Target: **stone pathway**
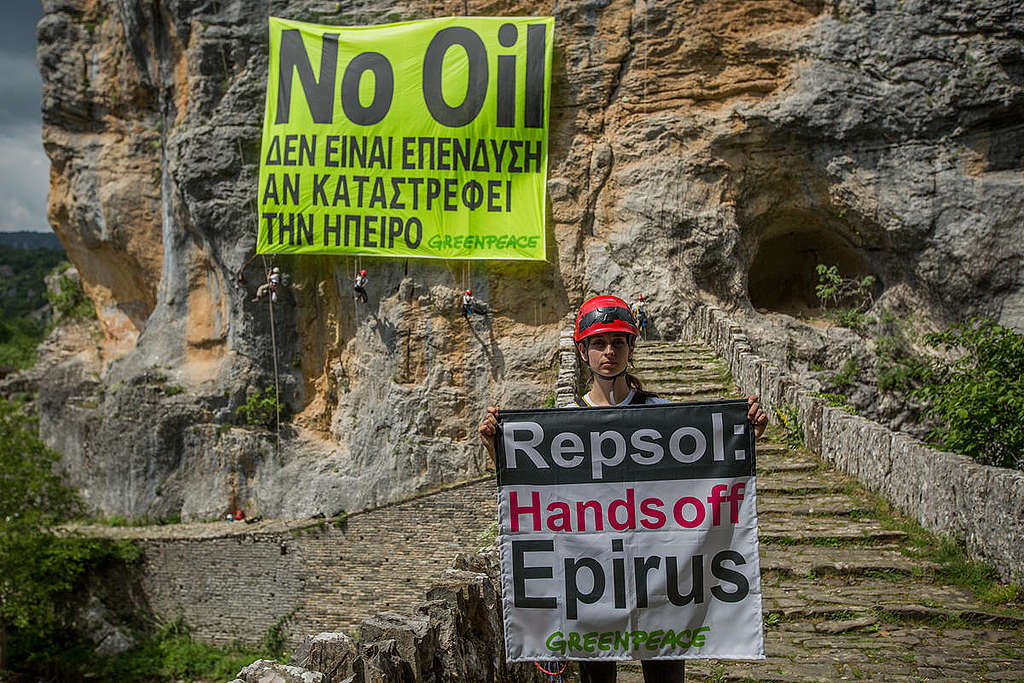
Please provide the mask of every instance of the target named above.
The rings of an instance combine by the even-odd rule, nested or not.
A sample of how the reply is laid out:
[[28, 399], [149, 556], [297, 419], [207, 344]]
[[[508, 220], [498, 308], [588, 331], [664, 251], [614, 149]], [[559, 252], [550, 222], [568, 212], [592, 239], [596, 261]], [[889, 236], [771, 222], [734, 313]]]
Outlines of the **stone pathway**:
[[[945, 584], [935, 578], [940, 565], [916, 558], [907, 533], [889, 528], [873, 515], [873, 498], [853, 481], [822, 466], [812, 454], [785, 447], [771, 431], [757, 447], [758, 497], [766, 660], [754, 662], [698, 660], [687, 663], [687, 681], [953, 681], [1024, 680], [1024, 608], [1021, 604], [994, 606], [983, 603], [967, 588]], [[636, 371], [649, 389], [673, 400], [688, 401], [739, 396], [731, 387], [724, 365], [705, 347], [651, 342], [640, 345]], [[642, 682], [637, 664], [620, 664], [619, 682]]]

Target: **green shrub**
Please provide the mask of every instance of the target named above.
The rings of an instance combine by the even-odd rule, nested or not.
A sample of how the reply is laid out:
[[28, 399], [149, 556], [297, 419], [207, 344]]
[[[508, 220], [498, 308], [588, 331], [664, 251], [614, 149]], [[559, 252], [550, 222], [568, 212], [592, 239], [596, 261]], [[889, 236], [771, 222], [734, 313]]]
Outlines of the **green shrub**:
[[848, 315], [860, 313], [870, 308], [873, 303], [872, 289], [875, 283], [875, 276], [867, 275], [861, 278], [849, 278], [840, 274], [836, 265], [828, 266], [819, 263], [816, 267], [819, 283], [815, 288], [815, 292], [821, 303], [823, 309], [842, 307], [850, 310], [844, 312]]
[[273, 430], [277, 425], [279, 410], [282, 422], [285, 418], [284, 405], [279, 403], [276, 397], [276, 391], [274, 387], [267, 387], [262, 393], [257, 389], [248, 397], [246, 403], [236, 408], [236, 414], [243, 424], [252, 427], [260, 427]]
[[96, 318], [96, 312], [93, 303], [85, 294], [79, 283], [64, 273], [61, 273], [58, 277], [56, 289], [47, 291], [46, 296], [54, 310], [56, 320], [70, 319], [75, 320], [88, 320]]
[[954, 360], [934, 360], [923, 372], [922, 384], [913, 394], [926, 403], [926, 412], [937, 419], [938, 426], [929, 435], [928, 440], [938, 447], [964, 454], [983, 464], [1024, 469], [1024, 368], [1024, 337], [990, 320], [977, 318], [952, 326], [943, 332], [927, 335], [925, 341], [930, 346], [960, 353]]
[[63, 251], [48, 249], [0, 249], [0, 267], [7, 271], [4, 296], [0, 296], [0, 365], [21, 369], [29, 367], [36, 361], [36, 348], [47, 332], [42, 309], [47, 305], [45, 278], [52, 269], [64, 260]]
[[264, 650], [244, 648], [236, 644], [222, 649], [193, 641], [189, 627], [179, 620], [163, 626], [139, 642], [127, 652], [109, 657], [96, 654], [93, 644], [65, 638], [30, 643], [34, 647], [27, 671], [45, 671], [49, 674], [45, 680], [93, 680], [126, 682], [231, 680], [243, 668], [257, 659], [272, 658], [272, 653]]
[[833, 385], [841, 391], [852, 386], [859, 376], [861, 372], [860, 366], [855, 358], [849, 358], [844, 364], [842, 370], [835, 375], [832, 380]]
[[804, 445], [804, 436], [802, 427], [799, 421], [799, 409], [791, 406], [781, 406], [783, 407], [774, 409], [783, 431], [782, 440], [784, 444], [792, 448], [802, 448]]
[[871, 321], [871, 318], [855, 309], [849, 308], [839, 308], [837, 309], [827, 310], [824, 315], [828, 319], [833, 320], [837, 325], [851, 329], [857, 330], [863, 327], [867, 323]]
[[878, 323], [875, 341], [877, 388], [882, 392], [908, 391], [920, 384], [927, 362], [914, 350], [907, 324], [886, 308], [882, 312]]
[[858, 410], [848, 403], [847, 397], [840, 394], [823, 392], [812, 393], [812, 395], [823, 399], [832, 406], [841, 408], [848, 413], [854, 415], [859, 415]]
[[[61, 609], [69, 597], [79, 590], [82, 578], [109, 562], [133, 563], [139, 558], [139, 551], [132, 543], [54, 533], [51, 528], [79, 514], [82, 504], [76, 493], [64, 485], [55, 469], [60, 457], [38, 438], [37, 420], [16, 404], [0, 399], [0, 669], [5, 668], [8, 634], [12, 643], [51, 640], [62, 628]], [[27, 648], [26, 657], [34, 650]]]
[[0, 366], [9, 366], [18, 369], [24, 369], [30, 367], [36, 360], [36, 347], [44, 336], [45, 326], [29, 316], [23, 316], [0, 320]]
[[287, 626], [297, 611], [297, 608], [281, 617], [273, 624], [268, 628], [264, 635], [263, 642], [263, 649], [267, 652], [271, 654], [271, 658], [278, 659], [286, 659], [285, 647], [287, 640], [286, 630]]

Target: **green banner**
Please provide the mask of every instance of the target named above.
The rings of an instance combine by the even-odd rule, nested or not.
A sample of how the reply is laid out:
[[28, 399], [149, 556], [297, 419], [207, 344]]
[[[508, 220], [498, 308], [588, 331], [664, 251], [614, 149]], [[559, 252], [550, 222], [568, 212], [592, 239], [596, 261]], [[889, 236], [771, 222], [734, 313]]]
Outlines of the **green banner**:
[[269, 72], [259, 174], [259, 219], [257, 249], [259, 253], [359, 254], [376, 256], [478, 259], [543, 259], [549, 98], [554, 19], [550, 18], [450, 17], [369, 27], [332, 27], [271, 18]]

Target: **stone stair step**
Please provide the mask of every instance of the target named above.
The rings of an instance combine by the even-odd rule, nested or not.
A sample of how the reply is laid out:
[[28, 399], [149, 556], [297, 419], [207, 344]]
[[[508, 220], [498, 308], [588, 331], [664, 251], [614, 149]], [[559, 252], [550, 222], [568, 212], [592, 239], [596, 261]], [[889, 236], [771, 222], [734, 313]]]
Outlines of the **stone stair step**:
[[842, 491], [848, 484], [848, 480], [842, 475], [832, 470], [816, 470], [814, 471], [795, 471], [771, 472], [766, 477], [757, 477], [757, 487], [759, 492], [791, 492], [804, 491], [810, 493], [816, 493], [830, 491]]
[[637, 345], [638, 349], [657, 352], [668, 351], [676, 352], [685, 351], [697, 354], [707, 355], [708, 357], [717, 358], [713, 351], [707, 345], [682, 342], [677, 342], [653, 340], [644, 340], [640, 339]]
[[[951, 631], [940, 626], [880, 622], [846, 632], [828, 630], [835, 625], [843, 626], [843, 621], [782, 622], [767, 629], [765, 635], [766, 660], [757, 661], [736, 661], [694, 660], [687, 663], [687, 680], [735, 680], [780, 683], [812, 682], [831, 683], [841, 680], [866, 680], [890, 683], [997, 680], [1024, 680], [1024, 667], [1020, 655], [1024, 640], [1019, 632], [979, 627]], [[637, 678], [619, 676], [621, 683], [639, 683], [643, 677], [637, 672]]]
[[798, 515], [850, 515], [856, 512], [864, 511], [865, 506], [854, 498], [843, 494], [808, 495], [804, 496], [779, 495], [769, 494], [758, 494], [757, 507], [759, 516], [779, 514]]
[[696, 370], [671, 370], [639, 368], [634, 368], [633, 374], [640, 378], [645, 383], [685, 384], [704, 383], [714, 383], [726, 386], [728, 378], [726, 373], [710, 371], [702, 369]]
[[762, 543], [811, 543], [815, 542], [828, 543], [871, 543], [900, 540], [906, 537], [906, 532], [887, 529], [876, 522], [825, 517], [820, 518], [803, 515], [770, 515], [759, 519], [759, 536]]
[[762, 436], [757, 445], [757, 450], [758, 454], [774, 454], [791, 456], [804, 458], [813, 462], [818, 462], [813, 456], [802, 454], [782, 444], [769, 441], [765, 441]]
[[[898, 545], [859, 547], [834, 547], [810, 545], [783, 546], [763, 543], [760, 547], [761, 572], [779, 572], [787, 575], [806, 576], [812, 574], [816, 576], [833, 575], [858, 575], [873, 572], [909, 575], [921, 569], [934, 566], [917, 559], [907, 557], [898, 551]], [[772, 593], [776, 597], [787, 595], [793, 587], [787, 582], [784, 587], [776, 589], [782, 593]]]
[[771, 454], [764, 454], [761, 449], [757, 447], [756, 454], [758, 476], [779, 472], [816, 472], [820, 470], [818, 462], [805, 457], [795, 456], [788, 457]]
[[722, 400], [722, 392], [718, 391], [700, 392], [692, 394], [687, 394], [667, 392], [654, 392], [662, 398], [674, 403], [681, 403], [708, 402]]
[[[845, 612], [859, 613], [875, 610], [905, 621], [945, 621], [956, 619], [970, 623], [1024, 628], [1024, 616], [1018, 612], [994, 608], [979, 602], [968, 588], [931, 583], [928, 579], [911, 579], [902, 575], [891, 581], [873, 575], [849, 576], [826, 572], [812, 576], [765, 575], [762, 582], [763, 608], [766, 613], [776, 611], [788, 618], [827, 616]], [[910, 558], [904, 558], [925, 569], [931, 569], [937, 565]]]
[[690, 382], [680, 382], [668, 380], [644, 382], [646, 390], [656, 393], [662, 393], [683, 396], [691, 396], [698, 393], [722, 396], [727, 395], [729, 387], [722, 382], [712, 381]]
[[639, 371], [668, 370], [690, 371], [697, 370], [709, 370], [717, 372], [724, 370], [724, 365], [705, 360], [693, 358], [689, 356], [681, 356], [677, 358], [669, 356], [660, 356], [655, 358], [635, 359], [635, 368]]

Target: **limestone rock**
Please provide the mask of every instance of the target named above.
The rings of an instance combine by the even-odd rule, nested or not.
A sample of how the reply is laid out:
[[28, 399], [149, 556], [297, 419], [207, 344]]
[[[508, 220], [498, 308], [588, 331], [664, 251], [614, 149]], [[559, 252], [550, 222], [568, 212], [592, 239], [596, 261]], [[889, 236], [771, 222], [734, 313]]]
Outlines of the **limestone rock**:
[[531, 665], [510, 665], [505, 662], [503, 630], [499, 592], [499, 571], [495, 547], [477, 553], [459, 555], [451, 568], [427, 591], [426, 599], [416, 607], [417, 617], [383, 611], [360, 624], [358, 645], [342, 633], [324, 633], [306, 639], [295, 652], [292, 663], [324, 674], [323, 683], [400, 683], [407, 681], [430, 683], [454, 683], [466, 681], [507, 681], [511, 683], [543, 683], [548, 678]]
[[[437, 634], [431, 622], [424, 618], [407, 617], [391, 612], [383, 612], [361, 622], [359, 634], [361, 643], [393, 643], [398, 656], [410, 665], [413, 681], [434, 680], [437, 675], [434, 658], [438, 648]], [[383, 646], [371, 651], [375, 654], [367, 656], [371, 659], [382, 657], [391, 660], [391, 645]]]
[[281, 664], [273, 660], [259, 660], [242, 669], [238, 674], [236, 680], [240, 680], [246, 683], [324, 683], [324, 674], [317, 672], [309, 671], [300, 667]]
[[321, 633], [306, 638], [291, 657], [291, 665], [323, 673], [325, 677], [324, 683], [335, 683], [349, 678], [354, 675], [353, 664], [357, 654], [356, 644], [344, 633]]
[[[49, 3], [38, 28], [45, 147], [53, 166], [48, 215], [99, 314], [98, 339], [86, 335], [38, 377], [42, 434], [64, 456], [69, 475], [95, 510], [110, 514], [207, 518], [245, 499], [254, 515], [299, 516], [338, 509], [356, 510], [480, 472], [486, 466], [472, 429], [487, 403], [519, 408], [541, 405], [553, 394], [558, 338], [566, 315], [591, 293], [645, 294], [653, 331], [673, 338], [698, 300], [716, 303], [751, 321], [813, 309], [816, 263], [837, 264], [844, 273], [877, 275], [879, 300], [898, 290], [910, 291], [914, 315], [937, 327], [965, 314], [984, 314], [1024, 328], [1024, 236], [1021, 232], [1024, 93], [1023, 19], [1014, 0], [825, 3], [755, 0], [724, 4], [685, 0], [664, 5], [570, 0], [554, 7], [558, 36], [550, 105], [548, 262], [473, 263], [373, 260], [367, 305], [354, 303], [350, 281], [357, 259], [253, 257], [256, 176], [267, 66], [266, 15], [349, 26], [448, 15], [462, 5], [371, 1], [353, 5], [272, 0], [256, 13], [242, 0], [203, 3], [72, 0]], [[252, 390], [274, 386], [298, 417], [283, 434], [234, 432], [234, 413]], [[840, 338], [815, 336], [793, 321], [756, 340], [772, 358], [794, 348], [827, 355]], [[292, 283], [275, 308], [249, 301], [266, 265], [280, 265]], [[458, 314], [455, 293], [470, 285], [493, 312], [467, 326]], [[551, 6], [525, 3], [494, 10], [543, 15]]]
[[370, 643], [361, 648], [362, 656], [358, 663], [361, 667], [358, 671], [356, 680], [365, 683], [414, 683], [419, 680], [414, 673], [413, 665], [403, 657], [395, 640], [384, 640]]
[[93, 644], [96, 653], [105, 656], [116, 656], [130, 650], [136, 643], [133, 637], [124, 629], [115, 624], [117, 619], [101, 601], [93, 599], [90, 603], [80, 610], [74, 619], [74, 627], [80, 632]]

